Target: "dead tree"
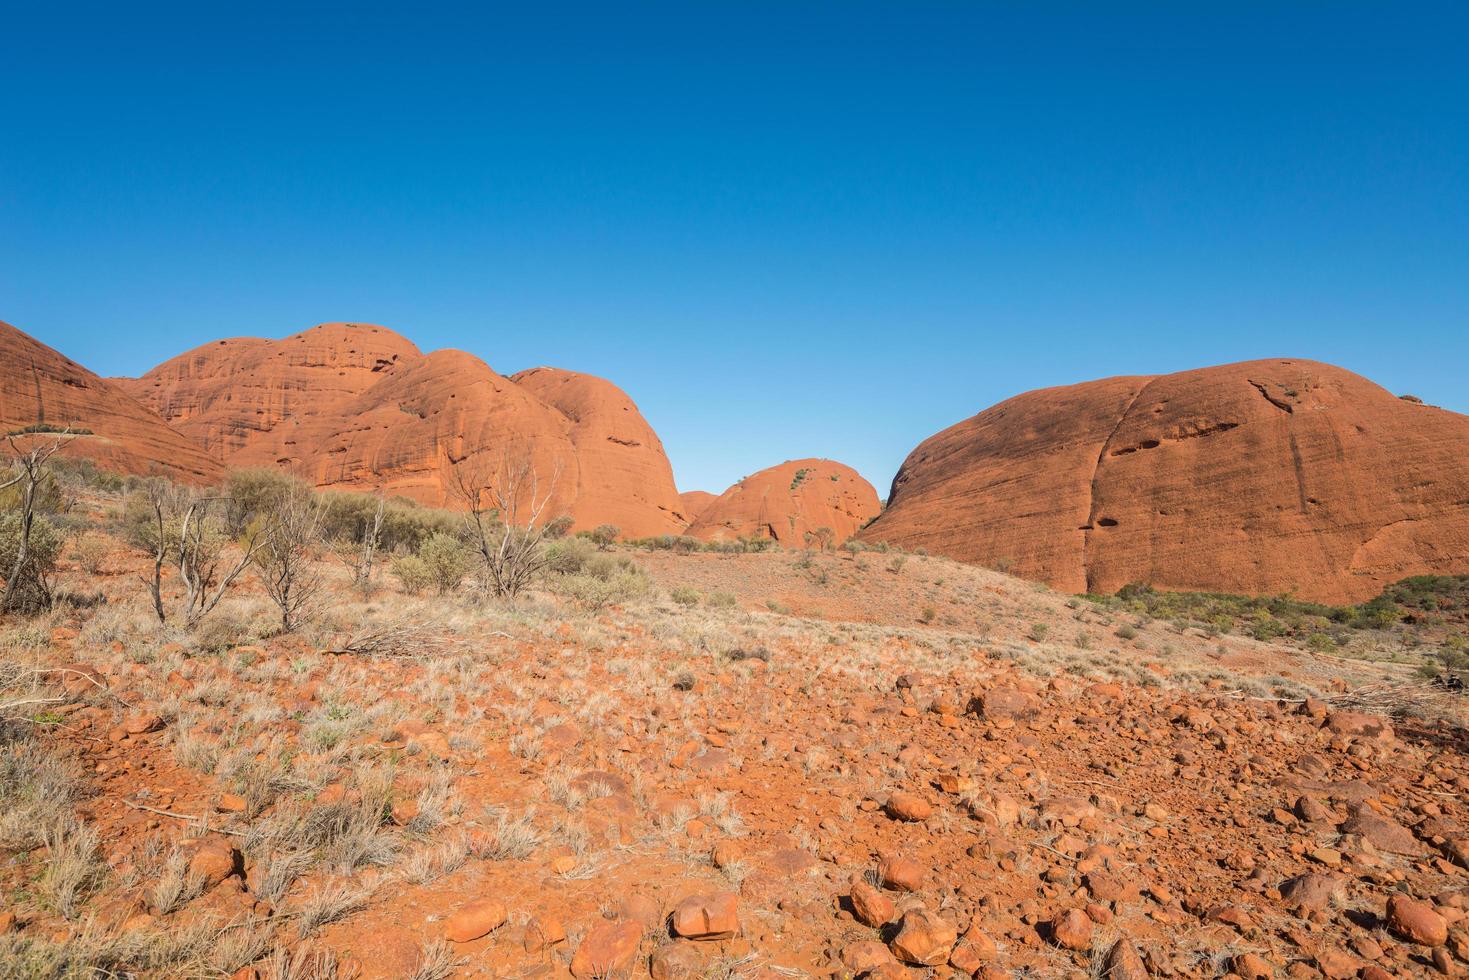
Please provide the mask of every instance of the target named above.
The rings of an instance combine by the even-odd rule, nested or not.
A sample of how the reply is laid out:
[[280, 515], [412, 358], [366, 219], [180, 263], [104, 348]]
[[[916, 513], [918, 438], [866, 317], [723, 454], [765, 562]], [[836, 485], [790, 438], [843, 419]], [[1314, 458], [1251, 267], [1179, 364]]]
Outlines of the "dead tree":
[[303, 615], [315, 601], [324, 584], [317, 560], [317, 552], [321, 542], [324, 512], [321, 503], [309, 489], [302, 488], [286, 495], [275, 508], [272, 532], [253, 558], [261, 583], [281, 614], [282, 632], [291, 632], [298, 626]]
[[217, 607], [231, 586], [253, 562], [275, 531], [272, 525], [252, 528], [241, 542], [238, 554], [226, 559], [228, 536], [220, 526], [228, 497], [202, 496], [155, 476], [144, 485], [145, 512], [132, 529], [133, 542], [151, 556], [153, 563], [151, 578], [147, 580], [155, 612], [161, 622], [166, 622], [169, 615], [162, 596], [162, 571], [167, 563], [175, 566], [184, 590], [182, 611], [186, 625], [192, 627]]
[[[43, 606], [49, 603], [48, 587], [44, 579], [32, 583], [27, 581], [26, 573], [31, 561], [31, 539], [34, 527], [37, 493], [49, 472], [49, 460], [64, 448], [71, 431], [69, 427], [47, 440], [33, 442], [29, 448], [23, 448], [16, 440], [14, 433], [6, 437], [17, 471], [15, 477], [0, 485], [0, 489], [20, 485], [19, 522], [15, 560], [7, 575], [4, 595], [0, 599], [0, 612], [17, 611], [38, 599]], [[40, 590], [39, 598], [34, 594], [36, 587]]]
[[481, 560], [485, 591], [500, 598], [514, 599], [543, 575], [551, 563], [544, 546], [550, 524], [543, 519], [559, 477], [559, 465], [553, 473], [547, 489], [542, 493], [541, 478], [529, 448], [503, 452], [491, 468], [458, 467], [453, 470], [454, 491], [467, 508], [467, 523], [471, 541]]

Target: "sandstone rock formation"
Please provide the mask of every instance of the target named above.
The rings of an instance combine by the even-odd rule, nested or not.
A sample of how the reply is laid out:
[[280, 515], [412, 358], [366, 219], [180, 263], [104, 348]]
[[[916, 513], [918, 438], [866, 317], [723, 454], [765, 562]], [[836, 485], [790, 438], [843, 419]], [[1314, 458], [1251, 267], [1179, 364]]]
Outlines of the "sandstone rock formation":
[[540, 495], [552, 494], [545, 516], [570, 514], [578, 527], [615, 523], [627, 537], [679, 533], [687, 523], [661, 443], [628, 396], [612, 383], [584, 374], [541, 367], [506, 379], [474, 356], [450, 349], [425, 355], [409, 341], [383, 326], [332, 322], [280, 340], [239, 338], [203, 345], [122, 384], [231, 466], [275, 465], [298, 472], [323, 489], [382, 490], [436, 506], [457, 506], [456, 473], [485, 473], [526, 456], [536, 470]]
[[768, 537], [788, 547], [805, 546], [807, 534], [830, 528], [832, 545], [843, 542], [880, 512], [881, 506], [874, 488], [851, 468], [831, 460], [805, 459], [784, 462], [741, 480], [705, 507], [686, 533], [705, 540], [734, 540], [741, 537]]
[[1250, 361], [1153, 377], [1121, 377], [1021, 394], [927, 439], [910, 454], [894, 480], [888, 509], [861, 537], [1001, 567], [1072, 592], [1111, 592], [1132, 581], [1176, 589], [1262, 594], [1285, 592], [1324, 602], [1359, 601], [1406, 575], [1469, 571], [1469, 418], [1398, 397], [1348, 371], [1304, 359]]
[[221, 476], [220, 463], [123, 390], [6, 323], [0, 322], [0, 434], [35, 426], [89, 430], [70, 437], [62, 458], [89, 458], [108, 470], [137, 475], [160, 473], [185, 482], [209, 482]]
[[280, 340], [235, 337], [205, 344], [162, 363], [137, 379], [117, 379], [118, 383], [216, 456], [232, 463], [235, 452], [254, 446], [287, 419], [339, 413], [348, 400], [362, 393], [395, 369], [423, 358], [414, 344], [385, 327], [365, 324], [327, 323]]
[[566, 417], [574, 453], [575, 500], [570, 512], [580, 527], [609, 522], [619, 527], [625, 537], [644, 537], [681, 533], [687, 523], [662, 442], [625, 392], [610, 382], [594, 376], [542, 366], [517, 373], [509, 379]]
[[682, 492], [679, 496], [682, 512], [689, 524], [696, 522], [705, 509], [713, 502], [718, 499], [717, 495], [706, 491], [695, 490]]

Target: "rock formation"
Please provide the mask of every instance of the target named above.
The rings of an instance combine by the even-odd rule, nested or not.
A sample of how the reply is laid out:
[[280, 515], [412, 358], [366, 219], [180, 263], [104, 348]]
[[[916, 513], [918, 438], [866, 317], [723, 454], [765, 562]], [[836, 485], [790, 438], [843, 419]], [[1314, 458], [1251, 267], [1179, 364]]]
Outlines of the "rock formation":
[[612, 383], [584, 374], [542, 367], [505, 378], [474, 356], [450, 349], [425, 355], [409, 341], [383, 326], [332, 322], [280, 340], [239, 338], [202, 345], [122, 384], [231, 466], [276, 465], [299, 473], [323, 489], [382, 490], [436, 506], [458, 506], [456, 474], [484, 474], [525, 458], [533, 465], [540, 495], [552, 495], [545, 516], [570, 514], [578, 527], [615, 523], [626, 537], [679, 533], [686, 525], [663, 446], [628, 396]]
[[707, 505], [686, 533], [705, 540], [732, 540], [742, 537], [768, 537], [788, 547], [805, 546], [807, 534], [830, 528], [830, 543], [839, 545], [880, 512], [881, 506], [874, 488], [850, 467], [826, 459], [807, 459], [784, 462], [741, 480]]
[[679, 496], [682, 512], [689, 524], [696, 522], [705, 509], [714, 501], [718, 499], [717, 495], [706, 491], [695, 490], [682, 492]]
[[548, 367], [519, 372], [509, 379], [566, 417], [576, 466], [566, 477], [575, 481], [575, 499], [570, 512], [580, 527], [608, 523], [618, 526], [624, 537], [645, 537], [680, 533], [689, 522], [684, 515], [670, 464], [658, 437], [626, 393], [610, 382], [594, 376]]
[[177, 480], [196, 483], [213, 481], [222, 474], [219, 462], [153, 412], [126, 394], [123, 390], [6, 323], [0, 322], [0, 434], [28, 428], [75, 430], [60, 458], [89, 458], [108, 470], [134, 475], [163, 474]]
[[1000, 567], [1068, 591], [1111, 592], [1132, 581], [1174, 589], [1263, 594], [1290, 592], [1302, 598], [1331, 602], [1361, 601], [1409, 574], [1469, 571], [1469, 417], [1399, 398], [1357, 375], [1322, 363], [1292, 359], [1254, 361], [1151, 377], [1121, 377], [1021, 394], [927, 439], [910, 454], [894, 480], [888, 508], [860, 537]]

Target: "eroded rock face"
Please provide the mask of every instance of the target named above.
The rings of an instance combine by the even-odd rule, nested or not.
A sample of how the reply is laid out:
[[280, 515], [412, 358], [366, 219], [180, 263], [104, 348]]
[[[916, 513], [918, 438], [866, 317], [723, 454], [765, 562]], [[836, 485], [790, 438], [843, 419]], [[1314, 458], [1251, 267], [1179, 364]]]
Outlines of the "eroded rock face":
[[677, 534], [687, 525], [662, 444], [627, 395], [607, 380], [545, 367], [504, 378], [477, 357], [449, 349], [424, 355], [412, 342], [382, 326], [332, 322], [283, 339], [236, 338], [207, 344], [162, 364], [140, 378], [118, 381], [229, 466], [281, 466], [328, 490], [381, 490], [435, 506], [462, 506], [455, 491], [456, 473], [497, 469], [506, 460], [531, 459], [538, 477], [538, 496], [552, 495], [543, 516], [572, 515], [578, 528], [612, 522], [627, 536]]
[[682, 492], [679, 496], [682, 512], [689, 524], [695, 523], [707, 507], [718, 498], [715, 494], [706, 491], [694, 490]]
[[831, 460], [806, 459], [785, 462], [745, 478], [707, 505], [686, 533], [705, 540], [734, 540], [741, 537], [767, 537], [791, 548], [807, 545], [806, 534], [817, 534], [822, 527], [831, 530], [830, 544], [837, 545], [849, 538], [881, 509], [874, 487], [849, 467]]
[[1407, 575], [1469, 571], [1469, 417], [1404, 400], [1350, 372], [1315, 361], [1285, 359], [1245, 362], [1154, 377], [1121, 377], [1021, 394], [931, 437], [912, 452], [895, 478], [887, 510], [861, 537], [1001, 567], [1070, 592], [1111, 592], [1132, 581], [1179, 589], [1261, 594], [1291, 591], [1303, 598], [1329, 602], [1360, 601]]
[[566, 417], [576, 460], [576, 497], [571, 513], [581, 527], [605, 522], [617, 525], [625, 537], [644, 537], [681, 533], [689, 522], [683, 512], [672, 469], [659, 438], [626, 393], [609, 381], [589, 375], [543, 366], [510, 376], [512, 381]]
[[199, 483], [217, 480], [221, 473], [220, 463], [158, 415], [127, 394], [121, 387], [100, 377], [10, 325], [0, 321], [0, 434], [38, 425], [91, 430], [69, 438], [63, 457], [91, 459], [108, 470], [135, 475], [158, 473], [186, 482]]

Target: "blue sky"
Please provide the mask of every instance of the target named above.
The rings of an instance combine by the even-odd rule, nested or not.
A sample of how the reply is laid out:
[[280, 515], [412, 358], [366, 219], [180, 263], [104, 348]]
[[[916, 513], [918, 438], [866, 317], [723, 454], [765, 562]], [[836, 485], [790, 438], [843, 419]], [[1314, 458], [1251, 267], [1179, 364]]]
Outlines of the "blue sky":
[[426, 348], [471, 350], [504, 374], [543, 363], [600, 374], [628, 389], [663, 438], [681, 487], [716, 490], [782, 459], [821, 454], [853, 464], [884, 493], [901, 459], [924, 437], [1019, 391], [1115, 374], [1159, 372], [1281, 354], [1331, 361], [1442, 406], [1469, 412], [1469, 16], [1462, 4], [1268, 3], [1264, 4], [713, 3], [484, 5], [473, 13], [435, 4], [10, 4], [0, 36], [0, 316], [103, 374], [137, 374], [178, 351], [224, 335], [283, 336], [327, 319], [386, 323]]

